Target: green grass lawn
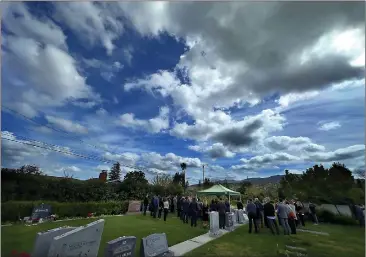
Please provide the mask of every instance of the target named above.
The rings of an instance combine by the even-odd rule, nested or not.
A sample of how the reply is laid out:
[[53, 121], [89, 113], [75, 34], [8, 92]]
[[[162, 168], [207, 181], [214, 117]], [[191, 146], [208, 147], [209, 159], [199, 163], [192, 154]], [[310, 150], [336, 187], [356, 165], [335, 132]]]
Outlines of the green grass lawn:
[[[139, 253], [140, 242], [141, 238], [154, 233], [167, 233], [168, 245], [171, 246], [184, 241], [205, 233], [206, 231], [200, 227], [192, 228], [188, 225], [183, 223], [175, 217], [169, 216], [166, 223], [162, 220], [155, 220], [148, 215], [145, 217], [141, 215], [130, 215], [132, 216], [114, 217], [106, 217], [104, 229], [98, 256], [103, 256], [106, 243], [107, 242], [121, 236], [137, 236], [137, 242], [136, 253]], [[20, 252], [24, 251], [28, 253], [32, 253], [36, 233], [63, 226], [79, 226], [87, 224], [97, 219], [84, 219], [71, 221], [48, 223], [44, 223], [34, 226], [15, 225], [1, 228], [1, 256], [5, 257], [9, 256], [12, 250], [16, 250]]]
[[309, 257], [365, 257], [365, 230], [361, 228], [352, 226], [328, 225], [322, 224], [315, 226], [310, 224], [305, 228], [314, 231], [329, 232], [329, 236], [311, 234], [304, 232], [298, 232], [297, 235], [285, 236], [281, 234], [280, 236], [273, 236], [267, 229], [263, 229], [259, 234], [248, 234], [248, 229], [247, 225], [241, 227], [231, 233], [229, 233], [194, 250], [184, 255], [193, 257], [198, 256], [234, 256], [257, 257], [273, 257], [277, 256], [277, 243], [280, 250], [284, 250], [286, 245], [306, 248]]

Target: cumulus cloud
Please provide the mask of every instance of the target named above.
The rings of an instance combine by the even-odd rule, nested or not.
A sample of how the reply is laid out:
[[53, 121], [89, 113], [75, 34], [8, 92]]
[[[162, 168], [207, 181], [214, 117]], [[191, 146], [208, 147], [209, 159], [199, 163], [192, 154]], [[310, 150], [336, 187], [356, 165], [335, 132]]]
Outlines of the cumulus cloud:
[[106, 159], [109, 160], [118, 161], [123, 165], [134, 165], [139, 161], [140, 157], [139, 155], [135, 153], [131, 153], [127, 152], [120, 154], [116, 154], [108, 152], [107, 152], [102, 156]]
[[304, 137], [298, 137], [278, 136], [273, 136], [265, 139], [264, 142], [265, 146], [269, 148], [270, 150], [279, 151], [298, 152], [296, 153], [307, 152], [313, 152], [324, 151], [325, 147], [321, 145], [315, 144], [310, 138]]
[[347, 147], [338, 149], [332, 152], [324, 152], [320, 153], [312, 154], [309, 155], [308, 159], [312, 161], [325, 162], [332, 162], [343, 161], [360, 157], [365, 155], [365, 145], [354, 145]]
[[53, 3], [55, 10], [53, 17], [57, 20], [67, 25], [83, 43], [93, 46], [97, 44], [101, 44], [105, 48], [108, 55], [111, 55], [115, 47], [113, 41], [117, 39], [123, 32], [123, 22], [118, 18], [117, 13], [113, 12], [113, 8], [107, 8], [104, 3], [90, 2], [71, 2], [69, 3]]
[[318, 129], [323, 131], [327, 131], [336, 129], [342, 126], [341, 125], [340, 123], [336, 121], [334, 121], [330, 122], [320, 123], [320, 125]]
[[72, 121], [56, 117], [48, 115], [45, 116], [45, 117], [48, 122], [54, 125], [55, 125], [65, 131], [73, 133], [84, 134], [88, 133], [88, 132], [87, 128], [82, 125], [79, 124]]
[[277, 163], [278, 164], [284, 164], [292, 162], [298, 161], [301, 159], [298, 157], [290, 154], [279, 152], [271, 154], [265, 154], [260, 156], [256, 156], [249, 159], [243, 159], [239, 160], [244, 164], [236, 165], [232, 166], [232, 169], [237, 170], [256, 170], [262, 168], [269, 168], [267, 167], [276, 168]]
[[202, 146], [202, 147], [197, 145], [189, 146], [188, 148], [194, 151], [201, 152], [209, 155], [212, 159], [221, 158], [231, 158], [235, 156], [235, 153], [234, 153], [229, 150], [221, 143], [216, 143], [210, 146]]
[[169, 108], [167, 107], [162, 107], [160, 110], [159, 114], [157, 117], [149, 119], [150, 120], [144, 120], [135, 118], [135, 115], [131, 113], [127, 113], [120, 116], [119, 118], [118, 125], [124, 127], [132, 128], [137, 129], [143, 129], [151, 133], [157, 133], [165, 129], [169, 129]]

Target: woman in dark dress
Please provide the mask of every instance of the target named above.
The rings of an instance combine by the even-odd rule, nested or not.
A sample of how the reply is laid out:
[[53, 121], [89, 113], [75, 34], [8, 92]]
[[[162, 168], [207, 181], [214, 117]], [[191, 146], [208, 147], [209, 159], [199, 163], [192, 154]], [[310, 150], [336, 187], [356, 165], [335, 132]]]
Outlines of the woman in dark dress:
[[203, 205], [202, 210], [202, 217], [203, 227], [206, 228], [208, 227], [209, 213], [208, 215], [209, 209], [207, 202], [206, 201]]

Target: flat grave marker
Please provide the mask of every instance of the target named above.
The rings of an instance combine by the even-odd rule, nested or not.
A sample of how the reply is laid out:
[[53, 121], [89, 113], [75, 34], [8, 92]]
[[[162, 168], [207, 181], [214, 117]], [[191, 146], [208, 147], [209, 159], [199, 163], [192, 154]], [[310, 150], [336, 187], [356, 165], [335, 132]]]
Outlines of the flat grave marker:
[[143, 257], [173, 257], [174, 253], [173, 252], [169, 250], [168, 245], [167, 238], [165, 233], [155, 233], [141, 239], [140, 252], [140, 256]]
[[107, 245], [105, 249], [105, 253], [104, 257], [134, 257], [135, 255], [136, 241], [137, 241], [136, 237], [132, 236], [127, 236], [129, 237], [120, 237], [111, 241], [107, 242]]
[[50, 249], [48, 253], [48, 257], [97, 257], [99, 249], [101, 238], [103, 232], [105, 220], [101, 219], [96, 221], [80, 227], [68, 232], [54, 238], [51, 244]]

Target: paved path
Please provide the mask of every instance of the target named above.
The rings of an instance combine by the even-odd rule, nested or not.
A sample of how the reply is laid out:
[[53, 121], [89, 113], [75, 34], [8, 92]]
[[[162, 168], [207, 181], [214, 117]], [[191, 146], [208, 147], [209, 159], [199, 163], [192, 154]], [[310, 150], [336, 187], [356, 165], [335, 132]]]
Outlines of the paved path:
[[323, 232], [313, 231], [311, 230], [297, 229], [297, 231], [310, 233], [315, 234], [321, 235], [325, 235], [329, 236], [329, 233]]
[[[224, 235], [225, 234], [230, 233], [229, 231], [220, 229], [220, 232], [218, 236], [214, 237], [210, 237], [208, 232], [204, 234], [186, 241], [180, 243], [170, 247], [169, 248], [170, 251], [174, 252], [174, 256], [182, 256], [187, 253], [199, 247]], [[237, 228], [246, 224], [248, 224], [246, 223], [244, 224], [237, 224], [235, 227]]]

